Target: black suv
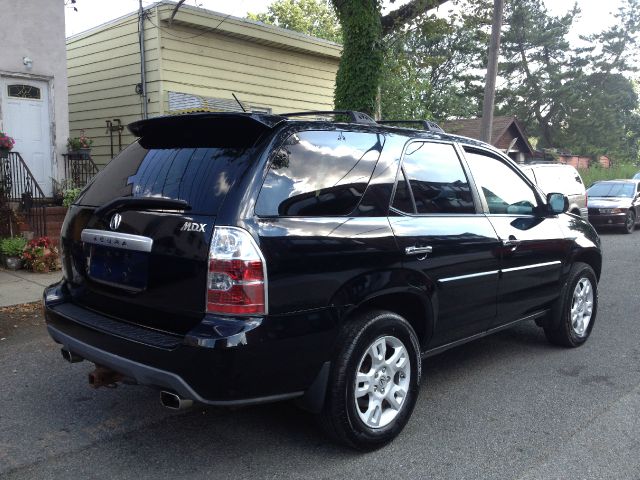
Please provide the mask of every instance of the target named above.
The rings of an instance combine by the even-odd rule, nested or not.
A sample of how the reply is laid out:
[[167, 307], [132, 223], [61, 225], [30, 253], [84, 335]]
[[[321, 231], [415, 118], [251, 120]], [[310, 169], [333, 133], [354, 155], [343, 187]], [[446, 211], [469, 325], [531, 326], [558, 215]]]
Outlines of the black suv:
[[321, 425], [337, 440], [364, 450], [376, 448], [395, 438], [409, 419], [419, 392], [422, 359], [522, 321], [536, 321], [551, 342], [575, 348], [588, 339], [596, 317], [601, 260], [600, 239], [588, 222], [566, 213], [567, 198], [554, 192], [545, 197], [505, 155], [485, 143], [446, 134], [431, 124], [429, 131], [375, 123], [362, 114], [350, 113], [349, 121], [309, 120], [293, 115], [208, 114], [153, 118], [128, 126], [138, 139], [100, 171], [69, 210], [62, 229], [63, 281], [46, 289], [44, 299], [48, 330], [69, 362], [88, 360], [97, 365], [88, 378], [95, 387], [122, 381], [156, 387], [165, 406], [179, 409], [194, 403], [235, 406], [290, 399], [319, 416]]

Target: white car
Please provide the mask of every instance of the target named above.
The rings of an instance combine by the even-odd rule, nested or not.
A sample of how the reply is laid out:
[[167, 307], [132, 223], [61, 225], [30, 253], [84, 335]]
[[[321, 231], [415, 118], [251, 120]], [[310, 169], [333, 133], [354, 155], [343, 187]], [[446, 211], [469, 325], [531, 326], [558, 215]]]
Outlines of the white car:
[[565, 194], [569, 200], [569, 206], [568, 213], [572, 213], [588, 220], [588, 212], [587, 205], [588, 201], [585, 187], [582, 179], [578, 171], [573, 167], [569, 165], [559, 164], [532, 164], [528, 165], [519, 165], [522, 171], [545, 193], [557, 192]]

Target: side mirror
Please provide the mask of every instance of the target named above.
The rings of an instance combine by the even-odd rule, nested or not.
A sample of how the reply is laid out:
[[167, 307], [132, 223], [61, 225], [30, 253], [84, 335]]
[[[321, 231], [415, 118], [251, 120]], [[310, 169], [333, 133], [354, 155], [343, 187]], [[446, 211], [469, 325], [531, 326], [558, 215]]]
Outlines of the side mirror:
[[547, 196], [547, 202], [550, 213], [557, 214], [563, 213], [567, 211], [569, 207], [569, 201], [567, 197], [563, 194], [559, 193], [549, 193]]

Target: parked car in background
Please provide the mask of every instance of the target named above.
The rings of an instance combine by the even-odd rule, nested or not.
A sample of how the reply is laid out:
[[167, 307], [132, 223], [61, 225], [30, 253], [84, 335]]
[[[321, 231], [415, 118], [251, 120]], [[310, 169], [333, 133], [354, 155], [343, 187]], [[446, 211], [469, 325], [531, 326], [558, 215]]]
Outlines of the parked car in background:
[[633, 179], [640, 180], [640, 172], [638, 172], [631, 178]]
[[434, 130], [426, 131], [382, 126], [359, 112], [350, 112], [351, 122], [299, 120], [298, 115], [197, 114], [141, 120], [128, 127], [140, 139], [119, 154], [95, 178], [69, 209], [62, 230], [63, 280], [45, 290], [45, 314], [50, 335], [61, 344], [63, 357], [72, 363], [86, 359], [96, 364], [89, 381], [96, 387], [126, 381], [158, 388], [163, 405], [177, 410], [195, 403], [235, 406], [295, 398], [302, 407], [318, 415], [322, 427], [337, 441], [366, 451], [393, 440], [409, 419], [420, 391], [422, 359], [521, 322], [536, 321], [551, 343], [574, 348], [586, 343], [596, 319], [601, 259], [599, 235], [587, 221], [566, 213], [569, 200], [561, 193], [542, 194], [508, 157], [488, 144]]
[[589, 198], [589, 221], [596, 227], [617, 227], [625, 233], [633, 233], [640, 217], [640, 180], [620, 180], [600, 181], [593, 184], [587, 191]]
[[533, 164], [529, 165], [520, 165], [521, 170], [545, 193], [557, 192], [565, 194], [569, 200], [569, 208], [568, 212], [580, 216], [585, 219], [588, 219], [588, 201], [584, 184], [582, 179], [578, 171], [573, 166], [561, 164]]

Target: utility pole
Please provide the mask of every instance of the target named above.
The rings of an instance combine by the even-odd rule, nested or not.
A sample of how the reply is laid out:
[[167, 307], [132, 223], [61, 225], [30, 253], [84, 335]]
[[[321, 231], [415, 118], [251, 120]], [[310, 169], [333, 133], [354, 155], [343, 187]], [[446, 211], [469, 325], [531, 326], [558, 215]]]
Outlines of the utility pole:
[[141, 94], [143, 106], [143, 110], [142, 119], [148, 119], [148, 104], [147, 97], [146, 74], [145, 46], [144, 43], [144, 15], [145, 15], [142, 4], [142, 0], [139, 0], [139, 46], [140, 52], [141, 74]]
[[500, 47], [500, 33], [502, 24], [502, 20], [504, 0], [494, 0], [494, 6], [491, 39], [488, 54], [488, 63], [484, 96], [481, 129], [480, 135], [482, 140], [491, 144], [491, 136], [495, 98], [496, 79], [497, 75], [499, 51]]

